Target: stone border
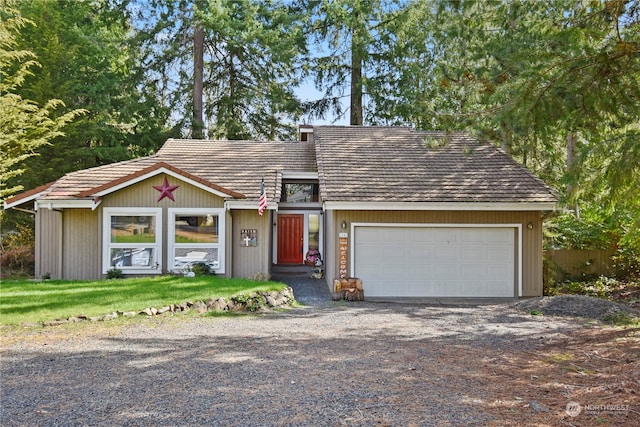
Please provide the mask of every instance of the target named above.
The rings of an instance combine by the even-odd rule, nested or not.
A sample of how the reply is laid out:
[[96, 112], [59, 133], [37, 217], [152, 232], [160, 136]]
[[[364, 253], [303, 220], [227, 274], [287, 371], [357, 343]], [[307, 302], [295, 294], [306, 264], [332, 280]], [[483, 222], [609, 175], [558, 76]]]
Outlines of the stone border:
[[[291, 286], [279, 291], [253, 292], [246, 294], [234, 295], [228, 299], [222, 298], [210, 299], [206, 301], [201, 300], [193, 302], [189, 301], [176, 304], [172, 304], [160, 308], [150, 307], [140, 311], [117, 311], [102, 316], [90, 317], [82, 315], [70, 317], [66, 319], [59, 319], [41, 322], [37, 324], [46, 327], [88, 321], [93, 322], [114, 320], [120, 317], [133, 317], [139, 315], [150, 317], [170, 313], [179, 313], [193, 310], [200, 314], [212, 311], [221, 312], [254, 312], [258, 313], [267, 312], [279, 308], [289, 308], [296, 302]], [[22, 324], [22, 326], [35, 326], [35, 324]]]

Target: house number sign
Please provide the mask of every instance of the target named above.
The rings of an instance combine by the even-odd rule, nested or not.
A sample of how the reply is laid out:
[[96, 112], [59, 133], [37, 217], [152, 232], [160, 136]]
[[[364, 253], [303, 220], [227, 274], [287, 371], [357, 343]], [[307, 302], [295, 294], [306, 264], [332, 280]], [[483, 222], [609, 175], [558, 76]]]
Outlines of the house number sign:
[[257, 245], [257, 230], [255, 229], [241, 229], [241, 247], [256, 247]]
[[339, 233], [339, 278], [346, 278], [348, 275], [348, 233]]

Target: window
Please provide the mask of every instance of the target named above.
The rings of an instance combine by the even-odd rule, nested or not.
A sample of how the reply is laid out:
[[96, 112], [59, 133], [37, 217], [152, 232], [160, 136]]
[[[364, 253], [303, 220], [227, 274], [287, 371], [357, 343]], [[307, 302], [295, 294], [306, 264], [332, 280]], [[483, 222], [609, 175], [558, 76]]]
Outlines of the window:
[[160, 270], [162, 231], [161, 209], [149, 208], [132, 209], [128, 208], [104, 208], [103, 236], [105, 244], [103, 258], [103, 273], [115, 268], [120, 269], [123, 273], [140, 274], [155, 272]]
[[169, 264], [169, 270], [177, 272], [190, 268], [195, 264], [204, 263], [218, 273], [224, 273], [224, 209], [192, 209], [177, 208], [169, 210], [168, 236]]
[[282, 199], [283, 198], [282, 202], [291, 203], [301, 203], [318, 202], [319, 187], [317, 183], [283, 183]]
[[320, 229], [320, 214], [311, 214], [311, 212], [308, 216], [308, 245], [309, 249], [319, 250], [320, 246], [320, 235], [319, 237]]

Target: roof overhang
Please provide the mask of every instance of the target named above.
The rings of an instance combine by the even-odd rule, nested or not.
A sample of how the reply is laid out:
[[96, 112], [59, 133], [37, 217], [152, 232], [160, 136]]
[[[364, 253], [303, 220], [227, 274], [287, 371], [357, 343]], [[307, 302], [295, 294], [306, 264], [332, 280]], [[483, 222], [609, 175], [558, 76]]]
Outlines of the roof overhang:
[[12, 197], [4, 201], [3, 205], [5, 210], [27, 203], [37, 199], [47, 192], [47, 190], [55, 183], [53, 182], [46, 184], [25, 192], [14, 197]]
[[556, 203], [552, 202], [366, 202], [344, 201], [323, 201], [323, 210], [383, 210], [387, 211], [394, 210], [425, 211], [533, 211], [553, 211], [557, 209]]
[[163, 173], [173, 177], [208, 192], [223, 198], [231, 197], [238, 198], [245, 198], [243, 194], [229, 190], [207, 181], [180, 169], [163, 162], [159, 163], [134, 173], [86, 191], [79, 194], [80, 197], [87, 196], [94, 196], [101, 197]]
[[281, 172], [282, 176], [282, 179], [291, 180], [295, 179], [312, 180], [318, 180], [318, 173], [316, 172], [297, 172], [283, 171]]
[[35, 201], [35, 209], [47, 209], [51, 210], [60, 209], [88, 209], [95, 210], [100, 204], [102, 200], [99, 198], [94, 198], [90, 199], [43, 199]]
[[[226, 200], [225, 203], [225, 210], [258, 210], [259, 206], [259, 200]], [[278, 204], [270, 201], [267, 205], [266, 210], [278, 210]]]

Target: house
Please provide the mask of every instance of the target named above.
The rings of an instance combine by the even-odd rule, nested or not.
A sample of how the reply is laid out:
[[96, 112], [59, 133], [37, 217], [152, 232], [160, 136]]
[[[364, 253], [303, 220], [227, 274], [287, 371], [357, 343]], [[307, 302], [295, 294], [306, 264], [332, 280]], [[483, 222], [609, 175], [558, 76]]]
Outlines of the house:
[[[366, 298], [429, 297], [525, 297], [542, 295], [542, 222], [545, 212], [555, 209], [556, 193], [497, 147], [482, 144], [463, 133], [423, 132], [401, 127], [305, 126], [298, 142], [215, 141], [170, 139], [155, 155], [70, 173], [56, 181], [6, 200], [5, 208], [32, 208], [36, 219], [36, 276], [50, 274], [52, 278], [97, 279], [116, 267], [125, 274], [150, 275], [183, 271], [197, 262], [206, 263], [222, 276], [249, 277], [270, 272], [274, 264], [302, 264], [308, 251], [319, 251], [325, 265], [326, 286], [332, 286], [334, 278], [357, 277], [363, 280]], [[263, 181], [267, 205], [261, 216], [258, 211]]]

